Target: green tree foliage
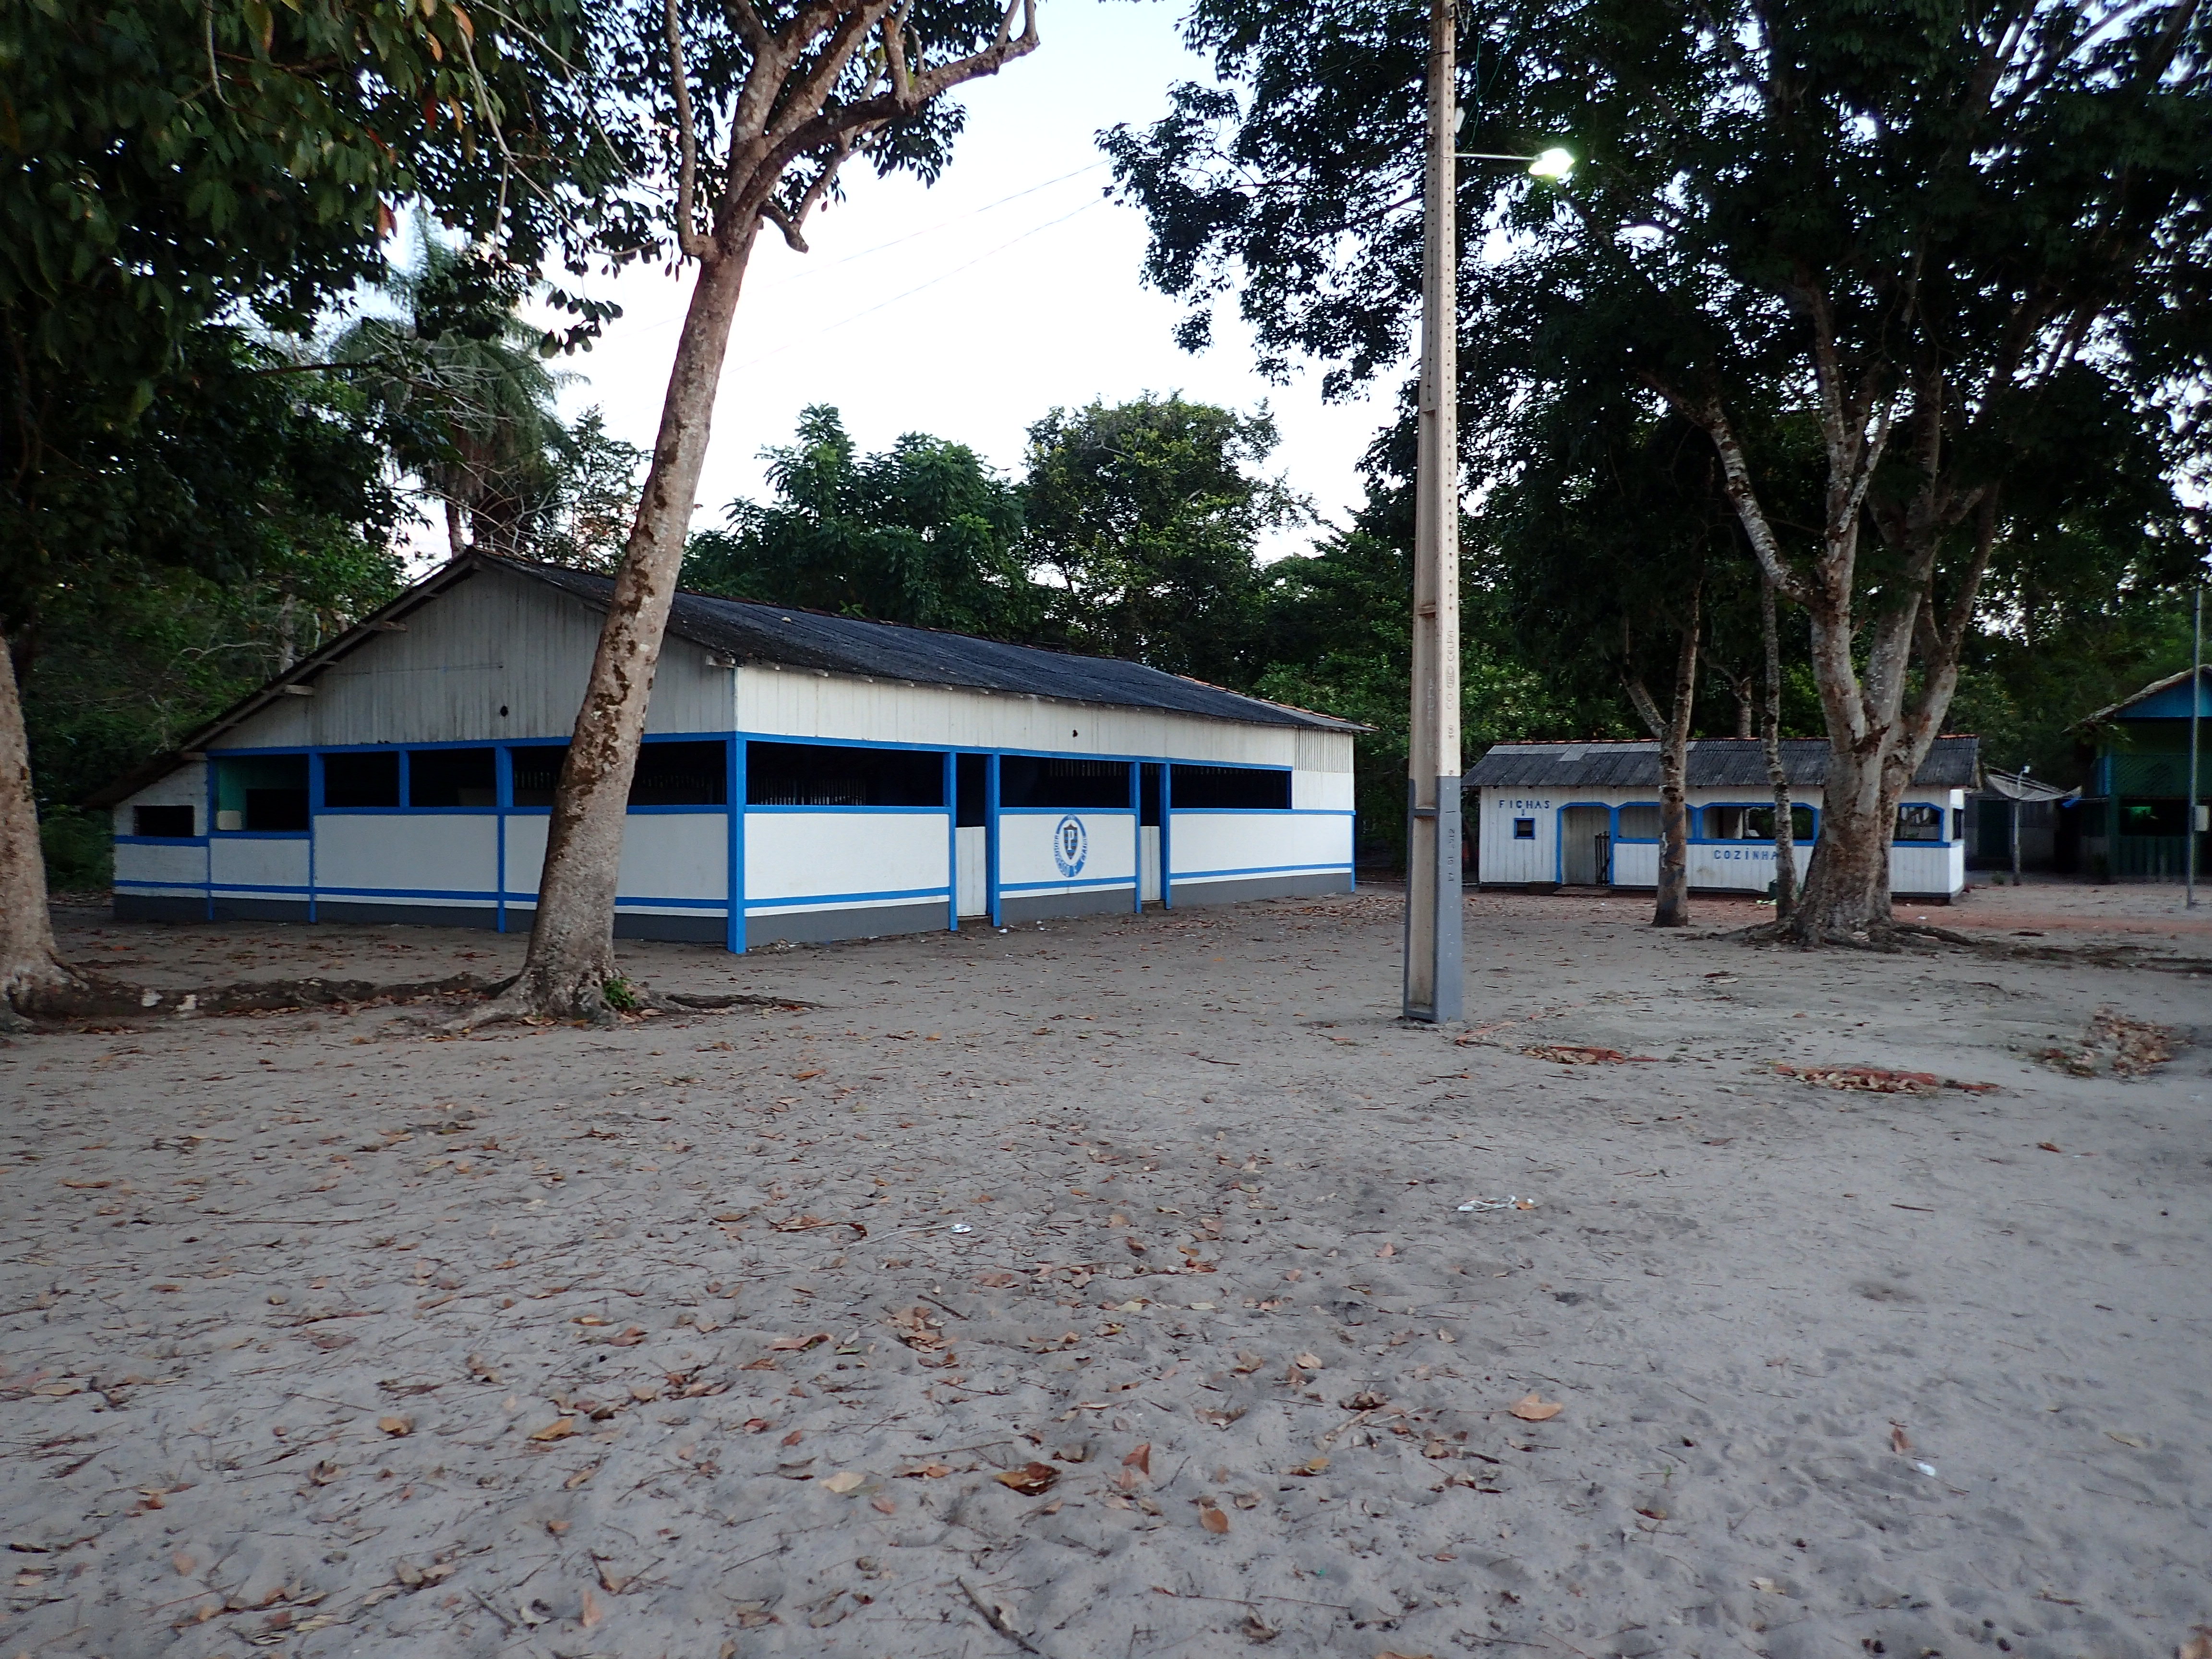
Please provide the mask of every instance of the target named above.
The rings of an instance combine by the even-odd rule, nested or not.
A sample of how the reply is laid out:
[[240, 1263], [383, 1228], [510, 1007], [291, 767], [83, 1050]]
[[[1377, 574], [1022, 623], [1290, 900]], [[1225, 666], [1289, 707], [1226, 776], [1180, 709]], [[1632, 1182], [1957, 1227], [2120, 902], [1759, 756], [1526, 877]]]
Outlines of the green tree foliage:
[[[1806, 621], [1833, 757], [1823, 841], [1838, 845], [1808, 927], [1850, 929], [1886, 915], [1887, 806], [1944, 718], [1957, 665], [1996, 587], [2069, 518], [2124, 508], [2136, 529], [2170, 518], [2212, 343], [2203, 303], [2212, 249], [2212, 26], [2202, 0], [2138, 0], [2112, 7], [2049, 0], [1906, 10], [1869, 0], [1662, 9], [1634, 0], [1505, 0], [1462, 15], [1466, 148], [1522, 153], [1567, 136], [1587, 163], [1565, 192], [1503, 173], [1474, 179], [1461, 200], [1461, 235], [1492, 255], [1462, 268], [1462, 397], [1471, 456], [1523, 407], [1617, 382], [1698, 427], [1723, 460], [1745, 537]], [[1420, 15], [1352, 0], [1288, 11], [1242, 0], [1200, 0], [1190, 30], [1227, 85], [1182, 88], [1165, 121], [1108, 138], [1119, 173], [1152, 217], [1152, 279], [1197, 305], [1188, 331], [1202, 337], [1205, 309], [1231, 288], [1267, 352], [1334, 359], [1340, 384], [1374, 372], [1401, 350], [1418, 293]], [[1789, 513], [1795, 477], [1761, 471], [1759, 422], [1789, 418], [1818, 434], [1821, 472], [1808, 519]], [[2071, 541], [2065, 550], [2133, 556], [2127, 542]]]
[[[1386, 469], [1399, 446], [1388, 434], [1371, 458], [1369, 499], [1348, 532], [1326, 533], [1312, 556], [1287, 557], [1266, 567], [1265, 666], [1253, 689], [1266, 697], [1364, 722], [1375, 729], [1355, 745], [1356, 801], [1363, 856], [1399, 864], [1405, 851], [1411, 635], [1413, 514], [1411, 491]], [[1498, 741], [1547, 736], [1631, 736], [1613, 689], [1561, 675], [1521, 637], [1495, 569], [1483, 560], [1477, 526], [1462, 528], [1461, 666], [1462, 739], [1470, 757]]]
[[545, 337], [520, 314], [529, 285], [514, 268], [489, 256], [455, 249], [439, 238], [425, 214], [416, 218], [414, 257], [406, 266], [389, 268], [362, 299], [363, 313], [337, 335], [329, 355], [347, 368], [386, 423], [395, 461], [442, 504], [451, 550], [457, 556], [470, 542], [507, 555], [525, 551], [545, 527], [568, 458], [568, 436], [554, 408], [566, 377], [551, 371], [540, 349]]
[[396, 592], [402, 574], [390, 540], [399, 514], [377, 428], [360, 396], [337, 377], [297, 368], [287, 353], [232, 329], [202, 329], [182, 343], [187, 369], [166, 377], [163, 394], [137, 419], [112, 431], [75, 515], [94, 526], [108, 556], [0, 567], [12, 585], [0, 599], [9, 614], [28, 619], [12, 639], [41, 805], [71, 803], [152, 754]]
[[794, 444], [763, 452], [775, 497], [768, 502], [732, 501], [726, 531], [700, 532], [689, 542], [681, 580], [688, 587], [734, 597], [763, 599], [849, 615], [1012, 639], [1029, 638], [1037, 624], [1039, 599], [1015, 549], [1022, 522], [1019, 494], [965, 446], [918, 434], [904, 434], [888, 452], [860, 456], [836, 409], [817, 404], [803, 411]]
[[1281, 482], [1255, 473], [1279, 442], [1275, 424], [1264, 407], [1249, 415], [1170, 396], [1146, 395], [1127, 404], [1055, 410], [1031, 427], [1024, 492], [1026, 556], [1060, 590], [1054, 610], [1059, 629], [1074, 649], [1139, 660], [1162, 669], [1240, 689], [1249, 688], [1261, 670], [1265, 590], [1255, 556], [1263, 533], [1306, 519], [1310, 509]]

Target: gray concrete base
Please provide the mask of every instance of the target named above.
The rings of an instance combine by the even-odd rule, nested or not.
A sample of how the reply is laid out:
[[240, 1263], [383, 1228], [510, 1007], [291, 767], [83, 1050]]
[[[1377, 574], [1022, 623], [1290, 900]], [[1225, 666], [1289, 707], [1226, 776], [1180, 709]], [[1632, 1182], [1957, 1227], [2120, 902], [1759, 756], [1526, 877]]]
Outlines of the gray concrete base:
[[1237, 902], [1266, 898], [1318, 896], [1353, 890], [1353, 878], [1349, 871], [1303, 874], [1271, 875], [1201, 882], [1178, 880], [1172, 886], [1172, 902], [1177, 907]]
[[1007, 925], [1088, 915], [1133, 912], [1133, 883], [1123, 886], [1091, 888], [1061, 893], [1001, 895], [1000, 911], [1001, 921]]
[[[747, 949], [779, 942], [816, 943], [946, 929], [949, 907], [942, 899], [925, 902], [748, 916], [745, 933]], [[658, 917], [638, 920], [675, 920]]]
[[[399, 925], [493, 929], [497, 927], [497, 910], [489, 905], [447, 907], [325, 899], [319, 900], [316, 908], [318, 922], [362, 925]], [[509, 929], [515, 932], [513, 911], [509, 911]]]
[[118, 891], [112, 893], [112, 913], [116, 921], [170, 923], [199, 923], [207, 921], [208, 910], [204, 897]]

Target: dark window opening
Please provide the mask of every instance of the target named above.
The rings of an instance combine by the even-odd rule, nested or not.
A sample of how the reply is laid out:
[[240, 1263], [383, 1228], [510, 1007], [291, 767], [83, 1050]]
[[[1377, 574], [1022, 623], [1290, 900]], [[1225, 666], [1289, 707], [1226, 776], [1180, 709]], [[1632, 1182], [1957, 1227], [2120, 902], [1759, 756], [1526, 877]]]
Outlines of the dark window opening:
[[150, 838], [191, 838], [194, 832], [194, 810], [190, 805], [141, 805], [133, 808], [133, 834], [138, 836]]
[[641, 745], [627, 804], [630, 806], [725, 805], [727, 802], [726, 748], [722, 742], [691, 742], [647, 743]]
[[1907, 803], [1898, 807], [1894, 839], [1899, 842], [1939, 842], [1943, 839], [1945, 810], [1940, 806], [1922, 803]]
[[325, 755], [323, 761], [324, 804], [326, 808], [396, 808], [400, 805], [399, 757], [398, 751]]
[[1534, 841], [1535, 837], [1535, 820], [1532, 817], [1517, 817], [1513, 820], [1513, 838], [1516, 840]]
[[988, 757], [977, 754], [959, 754], [956, 758], [956, 827], [967, 828], [984, 828], [988, 821], [987, 784]]
[[749, 805], [943, 807], [945, 759], [940, 752], [756, 742], [747, 745], [746, 801]]
[[1000, 761], [1000, 806], [1005, 808], [1083, 809], [1126, 808], [1130, 805], [1131, 784], [1129, 763], [1007, 756]]
[[303, 831], [309, 828], [308, 758], [303, 755], [236, 757], [216, 760], [216, 830], [223, 831], [284, 833]]
[[550, 807], [568, 750], [567, 744], [513, 749], [509, 750], [514, 805], [520, 807]]
[[1142, 826], [1158, 827], [1161, 823], [1161, 801], [1164, 768], [1158, 763], [1146, 763], [1140, 767], [1139, 807], [1139, 822]]
[[[1775, 835], [1775, 811], [1771, 806], [1745, 809], [1746, 837], [1771, 842]], [[1814, 834], [1814, 812], [1809, 806], [1794, 803], [1790, 810], [1793, 843], [1802, 844], [1810, 841]]]
[[1286, 810], [1291, 806], [1291, 773], [1286, 770], [1177, 764], [1173, 769], [1171, 803], [1177, 809]]
[[2167, 799], [2124, 800], [2119, 804], [2119, 830], [2122, 835], [2135, 836], [2182, 836], [2185, 834], [2186, 801], [2179, 799]]
[[496, 766], [494, 749], [415, 750], [409, 755], [409, 805], [415, 808], [490, 807], [496, 805]]

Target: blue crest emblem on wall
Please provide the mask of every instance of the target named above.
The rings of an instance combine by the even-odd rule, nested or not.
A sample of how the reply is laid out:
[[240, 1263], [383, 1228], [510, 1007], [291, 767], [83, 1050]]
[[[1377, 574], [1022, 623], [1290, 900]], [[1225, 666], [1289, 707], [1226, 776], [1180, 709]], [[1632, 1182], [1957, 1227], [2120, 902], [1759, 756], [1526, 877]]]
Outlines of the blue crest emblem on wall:
[[1068, 815], [1060, 820], [1054, 833], [1054, 855], [1057, 867], [1064, 878], [1073, 878], [1080, 873], [1087, 858], [1087, 832], [1082, 820]]

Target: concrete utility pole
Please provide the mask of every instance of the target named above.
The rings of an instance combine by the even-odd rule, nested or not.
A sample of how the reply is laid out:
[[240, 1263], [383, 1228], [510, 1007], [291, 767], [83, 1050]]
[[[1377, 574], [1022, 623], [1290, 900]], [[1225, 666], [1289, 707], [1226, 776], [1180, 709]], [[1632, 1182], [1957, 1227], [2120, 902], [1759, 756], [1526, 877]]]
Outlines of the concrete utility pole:
[[2185, 908], [2196, 908], [2199, 838], [2198, 818], [2200, 748], [2199, 743], [2203, 670], [2203, 588], [2201, 582], [2196, 590], [2194, 601], [2192, 671], [2191, 683], [2189, 796], [2185, 821], [2186, 888]]
[[1463, 996], [1461, 831], [1462, 784], [1457, 520], [1459, 506], [1456, 420], [1455, 0], [1431, 0], [1424, 228], [1425, 245], [1413, 596], [1407, 882], [1403, 1010], [1407, 1018], [1441, 1023], [1461, 1018]]

